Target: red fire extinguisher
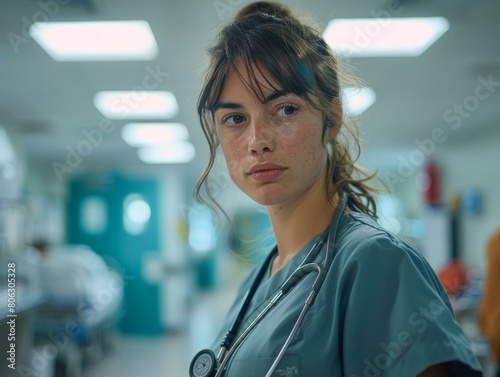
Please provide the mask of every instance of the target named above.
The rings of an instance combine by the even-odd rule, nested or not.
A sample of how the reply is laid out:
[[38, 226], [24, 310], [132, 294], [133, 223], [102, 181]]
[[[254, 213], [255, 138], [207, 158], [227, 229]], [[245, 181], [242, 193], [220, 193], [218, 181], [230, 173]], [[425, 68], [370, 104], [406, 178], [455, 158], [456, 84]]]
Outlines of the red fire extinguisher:
[[431, 206], [436, 206], [440, 204], [440, 175], [439, 170], [437, 164], [433, 161], [429, 161], [425, 166], [424, 170], [425, 180], [426, 181], [423, 188], [423, 195], [425, 203]]

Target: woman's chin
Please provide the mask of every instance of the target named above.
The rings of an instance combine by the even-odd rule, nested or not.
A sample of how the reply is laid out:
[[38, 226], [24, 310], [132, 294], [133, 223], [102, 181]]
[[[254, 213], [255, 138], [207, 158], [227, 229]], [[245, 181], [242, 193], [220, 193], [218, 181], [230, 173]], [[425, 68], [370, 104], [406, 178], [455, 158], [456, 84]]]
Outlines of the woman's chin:
[[257, 193], [253, 192], [253, 194], [248, 196], [257, 203], [266, 207], [271, 206], [282, 204], [286, 201], [285, 195], [283, 193], [273, 192], [259, 192]]

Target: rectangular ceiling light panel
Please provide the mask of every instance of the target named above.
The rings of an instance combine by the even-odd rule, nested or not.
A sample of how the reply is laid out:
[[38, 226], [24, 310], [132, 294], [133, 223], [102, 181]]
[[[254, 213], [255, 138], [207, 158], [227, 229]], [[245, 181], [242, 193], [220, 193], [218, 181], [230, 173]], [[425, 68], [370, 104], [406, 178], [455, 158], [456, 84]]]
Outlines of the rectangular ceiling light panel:
[[178, 142], [173, 142], [156, 146], [145, 147], [138, 149], [137, 153], [141, 161], [151, 164], [162, 164], [185, 163], [192, 161], [195, 156], [195, 147], [188, 141], [176, 141]]
[[427, 18], [391, 18], [345, 19], [331, 20], [323, 32], [323, 36], [330, 47], [341, 56], [358, 57], [418, 56], [424, 52], [442, 36], [449, 28], [449, 23], [444, 17], [429, 17]]
[[177, 115], [178, 111], [178, 105], [175, 97], [172, 92], [162, 91], [101, 91], [96, 94], [94, 98], [94, 104], [99, 111], [108, 119], [152, 119], [171, 118]]
[[153, 60], [158, 54], [158, 47], [149, 23], [145, 21], [136, 21], [75, 22], [45, 22], [32, 24], [29, 30], [31, 37], [56, 61], [97, 61], [138, 60]]
[[188, 129], [184, 124], [178, 123], [128, 123], [122, 129], [121, 134], [124, 141], [131, 146], [135, 147], [162, 144], [183, 140], [187, 140], [189, 137]]

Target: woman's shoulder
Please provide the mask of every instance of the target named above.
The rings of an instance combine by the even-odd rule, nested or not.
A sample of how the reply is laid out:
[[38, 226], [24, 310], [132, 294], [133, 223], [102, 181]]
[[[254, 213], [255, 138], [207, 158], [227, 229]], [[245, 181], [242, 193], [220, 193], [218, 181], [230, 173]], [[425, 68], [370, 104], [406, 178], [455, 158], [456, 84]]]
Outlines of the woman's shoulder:
[[332, 276], [330, 284], [338, 287], [341, 294], [351, 297], [366, 297], [382, 291], [388, 297], [392, 294], [405, 301], [407, 297], [419, 297], [422, 303], [437, 300], [451, 309], [447, 296], [435, 272], [427, 261], [419, 251], [407, 241], [383, 228], [370, 216], [358, 213], [346, 215], [340, 225], [337, 244], [337, 254], [334, 259], [332, 266], [335, 272]]
[[404, 253], [413, 255], [419, 258], [423, 258], [420, 252], [406, 240], [382, 227], [373, 217], [359, 212], [354, 212], [344, 216], [340, 224], [337, 239], [337, 244], [339, 248], [339, 253], [342, 252], [361, 257], [368, 253], [378, 253], [393, 254]]
[[437, 277], [427, 261], [417, 248], [401, 237], [385, 229], [377, 223], [375, 219], [365, 214], [357, 212], [345, 215], [339, 227], [337, 238], [337, 262], [340, 268], [352, 268], [361, 273], [359, 266], [363, 266], [363, 270], [367, 269], [374, 273], [378, 271], [405, 269], [416, 270], [437, 283]]
[[[459, 326], [455, 320], [449, 300], [435, 272], [416, 248], [400, 237], [384, 229], [372, 218], [364, 214], [354, 213], [345, 216], [339, 228], [335, 273], [331, 275], [331, 302], [334, 307], [341, 307], [342, 329], [345, 340], [344, 349], [348, 355], [349, 350], [366, 356], [369, 361], [373, 363], [379, 358], [379, 344], [398, 344], [401, 356], [391, 360], [390, 375], [414, 375], [431, 365], [452, 360], [463, 376], [479, 375], [480, 368]], [[364, 342], [358, 343], [359, 335], [363, 334]]]

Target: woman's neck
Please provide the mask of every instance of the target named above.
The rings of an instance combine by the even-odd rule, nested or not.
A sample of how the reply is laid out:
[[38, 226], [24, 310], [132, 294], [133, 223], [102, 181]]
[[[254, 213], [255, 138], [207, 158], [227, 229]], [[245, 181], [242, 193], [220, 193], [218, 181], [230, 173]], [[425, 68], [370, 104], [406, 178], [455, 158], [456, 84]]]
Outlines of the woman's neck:
[[287, 204], [268, 207], [268, 211], [277, 243], [278, 250], [278, 254], [274, 260], [271, 269], [271, 275], [281, 268], [309, 242], [312, 238], [322, 232], [328, 225], [332, 218], [338, 203], [338, 196], [336, 193], [330, 202], [323, 184], [318, 182], [303, 193], [301, 198]]

